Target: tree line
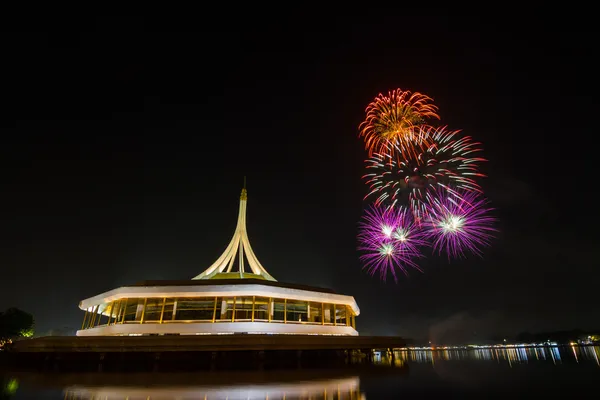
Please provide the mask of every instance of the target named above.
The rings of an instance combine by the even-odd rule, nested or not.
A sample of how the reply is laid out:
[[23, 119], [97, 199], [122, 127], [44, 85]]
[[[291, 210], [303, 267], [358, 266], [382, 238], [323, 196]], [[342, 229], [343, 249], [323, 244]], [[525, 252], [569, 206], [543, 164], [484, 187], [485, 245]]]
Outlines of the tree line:
[[22, 338], [32, 337], [34, 332], [34, 319], [32, 315], [24, 311], [14, 307], [12, 307], [3, 312], [0, 312], [0, 348], [3, 343], [17, 339]]

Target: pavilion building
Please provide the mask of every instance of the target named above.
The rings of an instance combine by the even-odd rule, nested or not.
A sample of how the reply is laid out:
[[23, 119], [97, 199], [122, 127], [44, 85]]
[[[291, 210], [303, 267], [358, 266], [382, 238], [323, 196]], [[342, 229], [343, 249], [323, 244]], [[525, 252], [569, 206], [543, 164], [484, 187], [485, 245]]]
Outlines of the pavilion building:
[[81, 301], [78, 308], [86, 312], [78, 336], [111, 336], [253, 334], [357, 335], [355, 319], [360, 312], [354, 297], [335, 293], [329, 289], [277, 282], [259, 262], [250, 245], [246, 227], [247, 192], [245, 186], [241, 192], [237, 226], [232, 239], [222, 255], [202, 273], [190, 280], [182, 281], [146, 281], [108, 291]]

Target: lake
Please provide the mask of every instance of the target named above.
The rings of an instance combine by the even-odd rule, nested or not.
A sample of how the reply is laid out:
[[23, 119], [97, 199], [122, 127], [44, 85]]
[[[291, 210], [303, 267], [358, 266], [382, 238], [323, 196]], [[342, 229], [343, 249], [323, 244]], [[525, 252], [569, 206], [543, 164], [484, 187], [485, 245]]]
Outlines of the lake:
[[396, 351], [394, 359], [385, 354], [376, 354], [372, 364], [359, 364], [340, 369], [294, 369], [274, 371], [226, 371], [187, 373], [90, 373], [72, 374], [5, 371], [0, 376], [1, 391], [0, 400], [32, 399], [124, 400], [253, 399], [343, 399], [356, 400], [428, 398], [519, 398], [534, 397], [547, 398], [592, 396], [600, 379], [600, 347], [586, 346], [562, 346], [557, 347], [469, 349], [453, 350], [410, 350]]

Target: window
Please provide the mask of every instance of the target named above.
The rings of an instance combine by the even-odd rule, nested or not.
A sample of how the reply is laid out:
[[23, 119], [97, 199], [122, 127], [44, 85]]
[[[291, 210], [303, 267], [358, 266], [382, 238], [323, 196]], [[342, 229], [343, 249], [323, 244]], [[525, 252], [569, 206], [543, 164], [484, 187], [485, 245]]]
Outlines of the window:
[[96, 326], [107, 325], [108, 321], [108, 313], [110, 312], [111, 304], [112, 303], [107, 303], [109, 304], [101, 304], [100, 307], [100, 311], [97, 316], [96, 322], [95, 324]]
[[162, 312], [163, 298], [148, 298], [146, 302], [146, 307], [144, 313], [144, 322], [157, 322], [160, 320], [161, 312]]
[[335, 306], [332, 304], [324, 304], [324, 323], [327, 324], [333, 324], [335, 312]]
[[174, 318], [177, 308], [177, 298], [166, 298], [163, 316], [163, 322], [166, 322], [174, 320]]
[[197, 320], [208, 321], [212, 321], [214, 312], [215, 302], [215, 298], [177, 298], [177, 307], [175, 319], [181, 321], [192, 321]]
[[285, 306], [284, 299], [274, 299], [273, 298], [271, 307], [273, 308], [272, 315], [273, 315], [272, 320], [273, 321], [283, 322], [285, 317]]
[[346, 325], [346, 306], [344, 305], [336, 305], [336, 325]]
[[220, 307], [220, 318], [216, 318], [225, 322], [232, 321], [235, 298], [233, 297], [224, 297], [218, 298], [220, 304], [217, 305], [217, 313]]
[[122, 307], [123, 309], [125, 299], [120, 299], [114, 302], [113, 303], [113, 309], [111, 313], [111, 318], [109, 322], [109, 324], [113, 324], [117, 323], [121, 321], [122, 311]]
[[125, 316], [124, 323], [131, 322], [141, 321], [141, 315], [144, 303], [144, 299], [131, 298], [133, 299], [127, 299], [127, 304], [125, 310]]
[[308, 321], [312, 323], [319, 323], [319, 325], [322, 321], [322, 303], [310, 302], [309, 304]]
[[250, 321], [252, 317], [253, 297], [237, 297], [235, 305], [235, 321]]
[[268, 321], [269, 317], [268, 313], [270, 308], [269, 305], [269, 298], [263, 297], [255, 297], [254, 316], [254, 321]]
[[308, 303], [304, 301], [294, 300], [287, 300], [286, 313], [287, 322], [308, 322], [307, 314], [308, 316]]

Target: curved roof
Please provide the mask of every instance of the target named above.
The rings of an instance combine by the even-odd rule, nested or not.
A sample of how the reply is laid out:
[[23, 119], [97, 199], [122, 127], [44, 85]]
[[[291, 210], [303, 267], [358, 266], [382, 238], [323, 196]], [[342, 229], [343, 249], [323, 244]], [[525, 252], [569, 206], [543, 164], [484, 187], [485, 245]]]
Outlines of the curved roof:
[[85, 310], [100, 304], [106, 304], [122, 298], [176, 297], [221, 297], [244, 296], [257, 296], [316, 302], [343, 304], [350, 306], [357, 316], [360, 311], [354, 297], [335, 293], [332, 290], [301, 285], [285, 284], [273, 281], [254, 279], [234, 280], [176, 281], [146, 281], [133, 285], [116, 288], [81, 301], [79, 305], [80, 309]]
[[[255, 284], [285, 288], [334, 294], [338, 294], [334, 290], [327, 288], [316, 287], [305, 285], [287, 283], [283, 283], [276, 281], [270, 281], [254, 277], [248, 277], [243, 280], [238, 278], [230, 279], [220, 279], [218, 284], [223, 285], [236, 285]], [[215, 285], [216, 282], [209, 280], [191, 280], [146, 280], [128, 286], [192, 286]]]

